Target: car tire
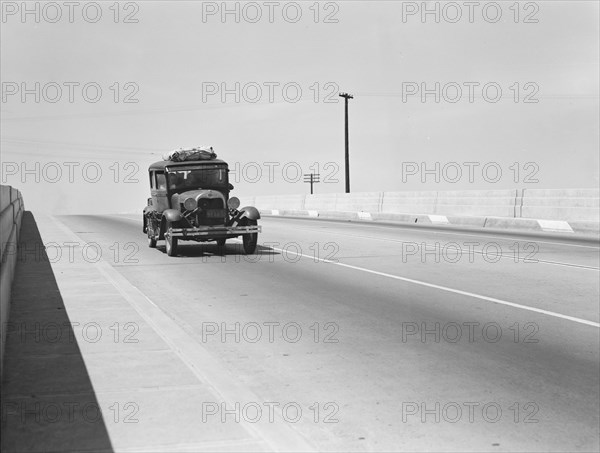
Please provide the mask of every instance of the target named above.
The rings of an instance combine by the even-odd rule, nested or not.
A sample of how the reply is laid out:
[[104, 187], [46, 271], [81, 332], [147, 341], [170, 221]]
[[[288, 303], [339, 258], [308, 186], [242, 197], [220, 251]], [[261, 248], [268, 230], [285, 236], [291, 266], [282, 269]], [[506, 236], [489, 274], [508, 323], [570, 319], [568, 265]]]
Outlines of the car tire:
[[[255, 253], [257, 247], [258, 237], [258, 233], [252, 233], [248, 234], [243, 234], [243, 249], [245, 254], [247, 255]], [[245, 226], [257, 226], [257, 221], [248, 219]]]
[[176, 237], [173, 237], [171, 231], [172, 227], [170, 223], [167, 223], [166, 227], [165, 238], [166, 252], [168, 256], [177, 256], [178, 240]]

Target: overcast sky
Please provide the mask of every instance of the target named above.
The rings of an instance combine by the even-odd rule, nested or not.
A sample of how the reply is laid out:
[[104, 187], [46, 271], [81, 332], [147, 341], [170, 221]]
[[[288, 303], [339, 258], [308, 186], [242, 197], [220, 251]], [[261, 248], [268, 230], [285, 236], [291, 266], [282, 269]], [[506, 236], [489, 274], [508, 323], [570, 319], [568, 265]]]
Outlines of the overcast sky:
[[[481, 3], [471, 11], [465, 3], [427, 2], [432, 11], [439, 7], [439, 23], [434, 13], [421, 17], [421, 3], [388, 1], [292, 2], [256, 3], [228, 3], [233, 12], [222, 17], [221, 2], [144, 1], [114, 4], [82, 2], [70, 12], [65, 4], [28, 3], [33, 13], [22, 15], [21, 2], [2, 2], [1, 61], [2, 95], [2, 182], [22, 189], [27, 207], [35, 212], [76, 213], [141, 212], [149, 195], [147, 167], [170, 149], [208, 144], [239, 173], [232, 178], [237, 196], [306, 193], [309, 185], [296, 181], [296, 174], [319, 170], [321, 177], [339, 181], [318, 184], [315, 192], [344, 192], [344, 106], [338, 92], [350, 92], [351, 191], [453, 190], [523, 188], [587, 188], [599, 186], [599, 9], [597, 1], [519, 2]], [[432, 90], [422, 102], [421, 88]], [[439, 103], [435, 99], [436, 82], [439, 86]], [[422, 165], [433, 172], [421, 174]], [[495, 99], [499, 87], [503, 97]], [[230, 90], [223, 99], [222, 88]]]

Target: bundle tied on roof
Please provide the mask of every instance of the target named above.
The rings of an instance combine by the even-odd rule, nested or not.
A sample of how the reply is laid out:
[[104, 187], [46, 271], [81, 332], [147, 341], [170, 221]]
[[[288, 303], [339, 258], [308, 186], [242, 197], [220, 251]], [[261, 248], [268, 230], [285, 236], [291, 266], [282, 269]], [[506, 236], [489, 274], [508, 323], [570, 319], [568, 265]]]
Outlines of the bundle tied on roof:
[[163, 160], [167, 161], [178, 162], [216, 159], [217, 156], [212, 147], [213, 146], [202, 146], [204, 147], [186, 148], [180, 148], [163, 155]]

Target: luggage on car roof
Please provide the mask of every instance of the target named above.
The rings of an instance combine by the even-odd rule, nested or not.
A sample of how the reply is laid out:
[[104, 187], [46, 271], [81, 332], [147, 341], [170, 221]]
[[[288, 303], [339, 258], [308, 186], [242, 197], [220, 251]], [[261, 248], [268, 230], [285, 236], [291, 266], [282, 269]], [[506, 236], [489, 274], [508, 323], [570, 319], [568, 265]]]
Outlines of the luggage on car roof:
[[204, 146], [205, 147], [187, 148], [182, 148], [174, 150], [164, 155], [163, 156], [163, 160], [167, 161], [180, 162], [186, 161], [209, 160], [216, 159], [217, 156], [212, 147]]

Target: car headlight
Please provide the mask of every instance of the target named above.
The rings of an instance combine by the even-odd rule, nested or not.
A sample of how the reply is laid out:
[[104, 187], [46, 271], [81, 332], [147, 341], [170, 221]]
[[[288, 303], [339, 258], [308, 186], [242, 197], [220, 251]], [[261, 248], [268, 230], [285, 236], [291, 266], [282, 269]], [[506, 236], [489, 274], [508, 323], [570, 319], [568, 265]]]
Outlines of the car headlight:
[[191, 197], [186, 199], [185, 200], [183, 204], [185, 209], [188, 210], [193, 210], [196, 208], [197, 204], [195, 199]]
[[228, 201], [228, 207], [231, 209], [236, 209], [240, 206], [240, 202], [239, 198], [235, 197], [231, 197]]

